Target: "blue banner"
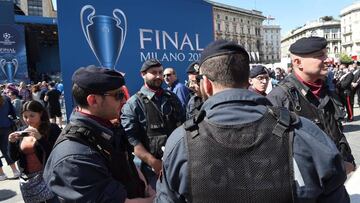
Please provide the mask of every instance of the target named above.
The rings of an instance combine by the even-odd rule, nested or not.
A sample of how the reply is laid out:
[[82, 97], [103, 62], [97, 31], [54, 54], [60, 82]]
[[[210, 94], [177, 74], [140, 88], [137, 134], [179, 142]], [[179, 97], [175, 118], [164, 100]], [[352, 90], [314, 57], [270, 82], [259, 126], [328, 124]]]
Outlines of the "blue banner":
[[191, 62], [198, 60], [204, 47], [214, 39], [213, 32], [213, 17], [211, 4], [201, 0], [156, 0], [148, 1], [130, 0], [116, 1], [106, 0], [102, 1], [88, 0], [79, 0], [75, 1], [58, 1], [58, 21], [61, 70], [64, 83], [67, 110], [68, 114], [73, 107], [71, 97], [71, 77], [74, 71], [80, 67], [92, 64], [112, 68], [125, 73], [126, 85], [132, 95], [137, 92], [144, 83], [139, 70], [144, 61], [150, 58], [156, 58], [160, 60], [164, 67], [173, 67], [177, 71], [179, 80], [183, 82], [186, 78], [185, 70]]
[[15, 82], [17, 83], [21, 81], [29, 82], [29, 79], [27, 69], [27, 63], [25, 43], [24, 26], [20, 25], [0, 25], [0, 83], [11, 83]]

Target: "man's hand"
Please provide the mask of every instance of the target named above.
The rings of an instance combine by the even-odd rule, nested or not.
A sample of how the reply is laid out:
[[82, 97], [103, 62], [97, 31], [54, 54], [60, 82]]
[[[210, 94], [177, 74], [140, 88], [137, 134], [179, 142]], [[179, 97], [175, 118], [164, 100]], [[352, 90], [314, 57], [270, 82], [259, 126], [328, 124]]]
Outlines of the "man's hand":
[[354, 164], [350, 163], [351, 162], [344, 161], [344, 162], [346, 173], [347, 174], [352, 173], [350, 172], [355, 171], [355, 167]]
[[151, 161], [150, 165], [153, 169], [156, 174], [159, 175], [162, 169], [162, 161], [158, 159], [154, 158], [151, 160]]

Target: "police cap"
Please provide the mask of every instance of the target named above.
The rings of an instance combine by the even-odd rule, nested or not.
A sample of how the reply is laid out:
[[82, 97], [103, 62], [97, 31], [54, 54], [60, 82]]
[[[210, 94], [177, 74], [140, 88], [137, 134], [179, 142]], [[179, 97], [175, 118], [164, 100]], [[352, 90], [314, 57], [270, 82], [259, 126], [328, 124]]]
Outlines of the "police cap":
[[310, 54], [321, 50], [327, 47], [327, 42], [325, 38], [321, 37], [316, 37], [312, 36], [314, 37], [305, 37], [298, 40], [290, 46], [289, 51], [293, 54]]
[[249, 77], [252, 78], [253, 78], [259, 75], [264, 74], [268, 74], [268, 72], [265, 66], [261, 65], [254, 65], [250, 70]]
[[249, 60], [249, 56], [246, 50], [241, 46], [234, 42], [225, 40], [218, 40], [209, 44], [204, 50], [201, 55], [200, 61], [200, 65], [201, 64], [208, 59], [217, 56], [226, 55], [235, 54], [239, 53], [245, 55]]
[[91, 93], [104, 93], [108, 91], [114, 90], [119, 88], [125, 84], [125, 81], [123, 76], [120, 72], [110, 69], [97, 67], [93, 65], [86, 67], [81, 67], [75, 71], [72, 77], [72, 82], [87, 91]]
[[144, 62], [141, 68], [140, 72], [142, 72], [147, 71], [149, 68], [154, 67], [158, 67], [162, 66], [162, 65], [159, 60], [158, 60], [154, 58], [150, 59], [149, 59]]
[[192, 62], [187, 69], [187, 73], [190, 74], [198, 74], [199, 72], [199, 65], [198, 61], [194, 61], [196, 62]]

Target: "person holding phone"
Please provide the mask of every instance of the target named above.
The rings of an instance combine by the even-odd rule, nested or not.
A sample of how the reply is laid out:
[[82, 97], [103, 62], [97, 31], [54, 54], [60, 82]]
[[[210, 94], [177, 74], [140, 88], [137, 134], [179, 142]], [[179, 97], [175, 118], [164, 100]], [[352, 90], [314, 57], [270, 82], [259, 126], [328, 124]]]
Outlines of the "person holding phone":
[[[42, 176], [43, 168], [50, 153], [53, 145], [61, 132], [60, 128], [55, 124], [50, 123], [47, 111], [40, 102], [32, 100], [25, 103], [22, 108], [22, 116], [27, 126], [23, 131], [18, 131], [14, 132], [9, 135], [9, 151], [10, 157], [14, 160], [18, 160], [18, 166], [21, 172], [20, 181], [20, 187], [24, 200], [28, 199], [29, 197], [34, 198], [39, 198], [32, 195], [27, 187], [26, 188], [28, 180], [33, 179], [42, 179], [38, 182], [43, 182]], [[41, 199], [43, 202], [47, 198]], [[52, 197], [51, 195], [46, 197]]]

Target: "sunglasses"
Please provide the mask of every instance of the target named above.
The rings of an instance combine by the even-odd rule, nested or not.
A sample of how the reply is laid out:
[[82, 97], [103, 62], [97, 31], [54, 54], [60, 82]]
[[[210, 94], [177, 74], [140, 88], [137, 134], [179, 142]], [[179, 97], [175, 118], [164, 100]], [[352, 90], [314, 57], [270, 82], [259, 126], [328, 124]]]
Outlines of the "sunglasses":
[[200, 75], [196, 75], [196, 80], [198, 83], [203, 79], [203, 75], [199, 74]]
[[117, 91], [119, 92], [111, 93], [105, 93], [101, 95], [106, 96], [111, 96], [115, 98], [117, 100], [123, 100], [125, 96], [125, 94], [121, 91]]

